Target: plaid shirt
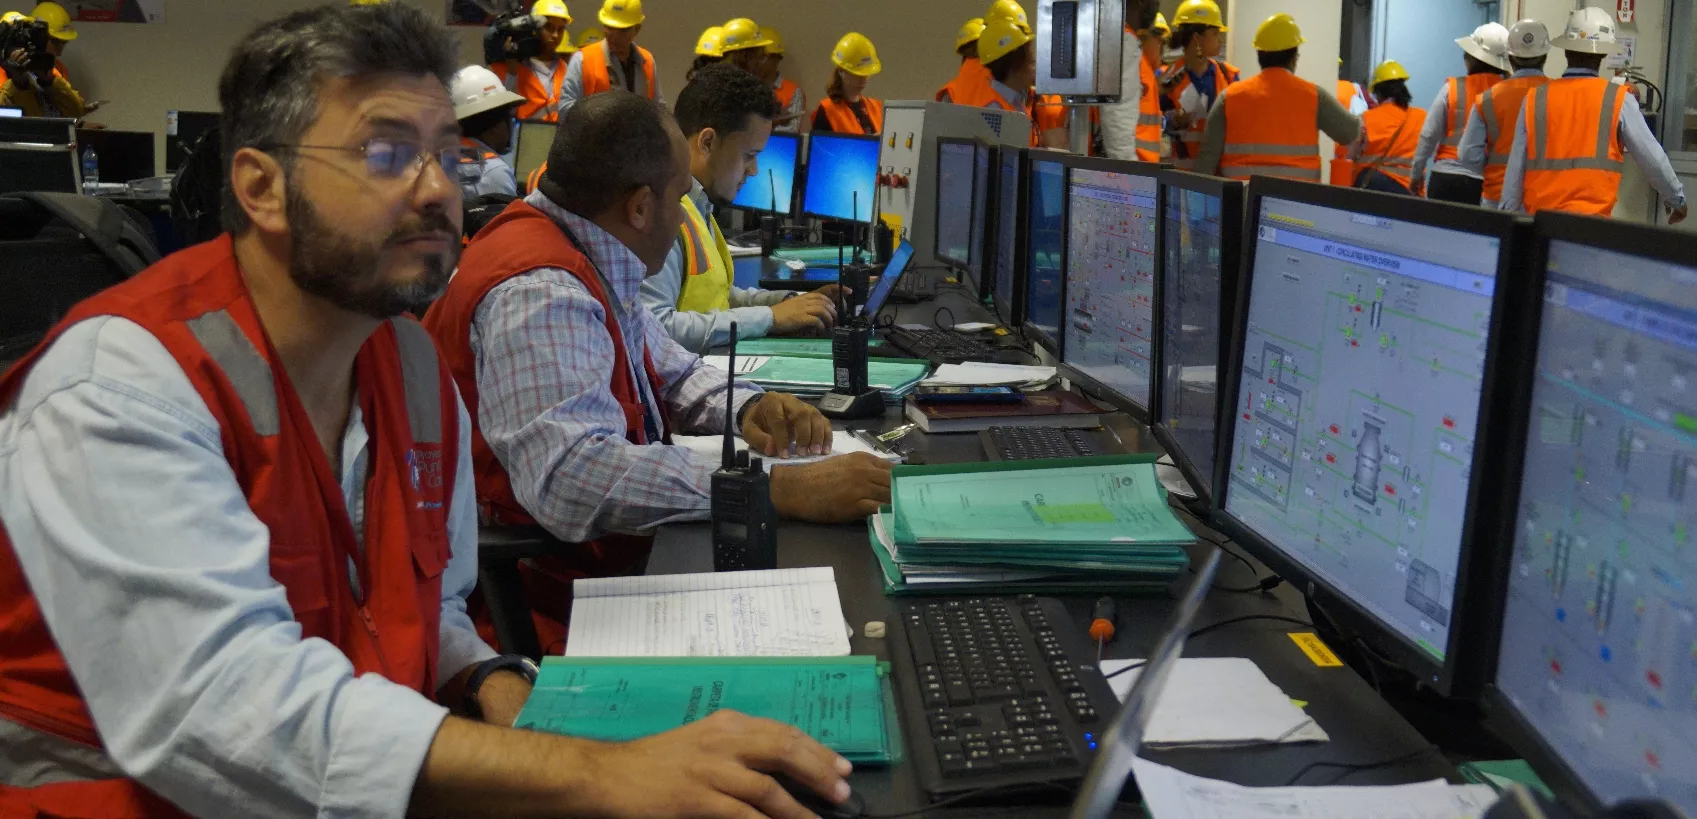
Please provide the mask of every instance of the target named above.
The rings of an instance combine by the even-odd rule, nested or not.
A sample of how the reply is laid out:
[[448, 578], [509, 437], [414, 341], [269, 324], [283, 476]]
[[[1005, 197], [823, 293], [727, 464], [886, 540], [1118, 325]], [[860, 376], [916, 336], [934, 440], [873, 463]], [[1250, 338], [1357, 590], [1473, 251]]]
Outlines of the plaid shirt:
[[[510, 279], [492, 289], [478, 305], [469, 335], [476, 356], [479, 428], [508, 473], [518, 502], [557, 538], [578, 543], [610, 533], [638, 533], [666, 523], [706, 520], [710, 507], [710, 478], [718, 463], [694, 459], [686, 449], [656, 443], [640, 446], [627, 441], [625, 416], [609, 387], [614, 355], [603, 306], [566, 270], [543, 268]], [[571, 231], [595, 267], [613, 305], [643, 402], [655, 429], [660, 425], [659, 407], [641, 370], [645, 350], [650, 351], [675, 432], [710, 433], [724, 429], [726, 375], [675, 343], [638, 300], [639, 288], [648, 270], [620, 240], [535, 192], [525, 200]], [[762, 391], [739, 381], [734, 402], [737, 409]]]

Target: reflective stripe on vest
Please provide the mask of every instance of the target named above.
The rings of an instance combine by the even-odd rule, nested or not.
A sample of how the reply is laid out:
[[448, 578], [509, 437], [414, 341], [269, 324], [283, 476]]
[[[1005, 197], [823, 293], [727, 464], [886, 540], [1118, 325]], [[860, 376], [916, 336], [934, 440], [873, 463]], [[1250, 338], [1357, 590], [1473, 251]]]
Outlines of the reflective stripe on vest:
[[1478, 97], [1502, 81], [1502, 76], [1487, 72], [1449, 78], [1448, 83], [1450, 99], [1447, 111], [1446, 129], [1435, 155], [1435, 160], [1459, 159], [1459, 146], [1464, 133], [1467, 120]]
[[122, 779], [126, 776], [104, 751], [0, 717], [0, 786], [27, 788], [66, 782], [85, 782]]
[[1528, 214], [1547, 209], [1603, 216], [1610, 215], [1616, 203], [1624, 164], [1624, 153], [1618, 137], [1618, 121], [1624, 101], [1620, 86], [1599, 78], [1570, 78], [1545, 84], [1528, 95], [1524, 110], [1528, 133], [1523, 199]]
[[1526, 96], [1533, 90], [1548, 83], [1550, 78], [1541, 75], [1508, 79], [1487, 90], [1481, 95], [1478, 108], [1485, 131], [1487, 158], [1483, 172], [1484, 182], [1482, 198], [1493, 201], [1500, 201], [1517, 126]]
[[1413, 160], [1425, 121], [1426, 113], [1423, 109], [1413, 108], [1404, 109], [1393, 103], [1386, 103], [1370, 110], [1362, 117], [1363, 133], [1362, 154], [1359, 164], [1360, 168], [1373, 167], [1407, 187], [1411, 187]]
[[[1260, 175], [1320, 182], [1322, 165], [1319, 153], [1318, 107], [1321, 92], [1318, 87], [1281, 68], [1268, 68], [1249, 80], [1231, 85], [1221, 97], [1225, 122], [1224, 142], [1218, 170], [1219, 175], [1240, 180]], [[1197, 169], [1209, 173], [1215, 169]]]
[[1159, 162], [1161, 157], [1164, 120], [1160, 107], [1160, 91], [1155, 69], [1147, 60], [1139, 60], [1139, 70], [1142, 92], [1140, 96], [1139, 113], [1134, 134], [1134, 148], [1139, 160], [1150, 162]]
[[680, 229], [680, 241], [685, 252], [685, 275], [682, 280], [676, 307], [680, 311], [703, 313], [728, 309], [732, 275], [732, 265], [727, 245], [715, 221], [704, 217], [686, 194], [683, 198], [684, 222]]
[[220, 310], [204, 314], [184, 322], [198, 342], [217, 363], [236, 391], [258, 435], [267, 437], [277, 435], [280, 430], [279, 413], [274, 376], [266, 360], [227, 311]]
[[[545, 122], [557, 122], [562, 88], [567, 69], [567, 61], [556, 59], [550, 88], [543, 85], [541, 79], [530, 66], [528, 61], [520, 65], [515, 76], [517, 81], [512, 84], [512, 91], [526, 98], [526, 102], [518, 106], [515, 113], [519, 120], [539, 120]], [[495, 63], [492, 69], [504, 82], [508, 79], [509, 71], [505, 62]]]

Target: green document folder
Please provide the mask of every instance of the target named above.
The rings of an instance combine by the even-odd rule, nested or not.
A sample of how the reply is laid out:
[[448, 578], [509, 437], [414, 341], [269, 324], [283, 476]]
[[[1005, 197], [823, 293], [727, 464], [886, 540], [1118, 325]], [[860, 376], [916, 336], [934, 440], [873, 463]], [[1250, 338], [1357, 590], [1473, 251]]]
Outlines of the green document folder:
[[749, 355], [776, 355], [831, 358], [832, 354], [831, 348], [833, 340], [829, 338], [760, 338], [756, 339], [738, 340], [737, 347], [738, 356]]
[[899, 757], [887, 666], [870, 656], [807, 658], [545, 658], [537, 681], [515, 727], [606, 741], [629, 741], [669, 731], [726, 709], [794, 725], [852, 762], [887, 764]]

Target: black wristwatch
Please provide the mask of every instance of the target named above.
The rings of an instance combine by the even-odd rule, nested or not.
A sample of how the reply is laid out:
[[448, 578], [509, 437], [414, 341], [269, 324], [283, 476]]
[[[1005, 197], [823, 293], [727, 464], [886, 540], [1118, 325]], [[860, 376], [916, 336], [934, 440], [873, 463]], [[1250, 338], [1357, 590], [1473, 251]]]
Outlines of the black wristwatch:
[[482, 713], [477, 696], [482, 685], [490, 675], [498, 671], [509, 671], [518, 674], [534, 685], [539, 674], [539, 667], [533, 660], [521, 655], [500, 655], [478, 664], [467, 681], [463, 694], [463, 705], [467, 713], [482, 718]]

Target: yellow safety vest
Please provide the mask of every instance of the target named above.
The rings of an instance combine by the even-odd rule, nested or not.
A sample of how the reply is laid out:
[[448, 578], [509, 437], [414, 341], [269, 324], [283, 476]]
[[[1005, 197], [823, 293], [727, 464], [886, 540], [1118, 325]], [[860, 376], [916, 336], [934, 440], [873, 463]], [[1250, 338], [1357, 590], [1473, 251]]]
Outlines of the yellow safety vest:
[[705, 218], [686, 194], [682, 201], [686, 218], [680, 229], [680, 240], [684, 249], [685, 274], [676, 308], [681, 311], [702, 313], [728, 309], [730, 305], [730, 290], [732, 283], [733, 265], [727, 243], [715, 221]]

